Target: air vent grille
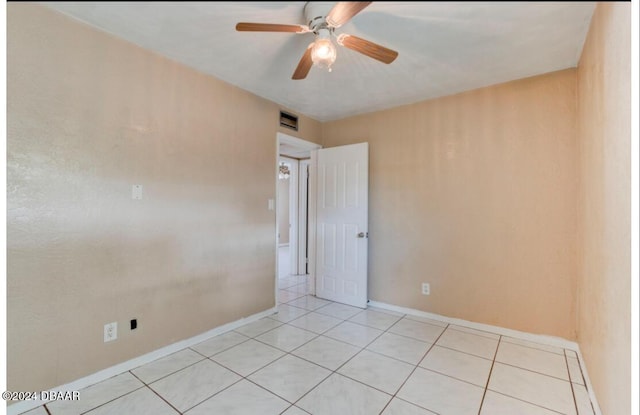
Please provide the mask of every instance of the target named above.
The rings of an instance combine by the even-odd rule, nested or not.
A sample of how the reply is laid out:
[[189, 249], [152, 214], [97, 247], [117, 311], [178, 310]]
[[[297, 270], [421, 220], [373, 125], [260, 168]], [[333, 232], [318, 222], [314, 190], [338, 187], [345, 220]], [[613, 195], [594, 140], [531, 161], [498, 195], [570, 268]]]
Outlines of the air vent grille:
[[298, 131], [298, 116], [289, 113], [284, 111], [280, 111], [280, 126], [291, 129], [297, 131]]

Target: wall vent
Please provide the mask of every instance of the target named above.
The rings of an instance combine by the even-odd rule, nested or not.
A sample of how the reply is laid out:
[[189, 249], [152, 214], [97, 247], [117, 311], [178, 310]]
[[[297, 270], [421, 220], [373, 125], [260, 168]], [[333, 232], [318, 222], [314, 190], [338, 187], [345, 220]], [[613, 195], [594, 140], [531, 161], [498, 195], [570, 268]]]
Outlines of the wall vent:
[[298, 116], [282, 111], [280, 111], [280, 126], [292, 129], [296, 131], [298, 131]]

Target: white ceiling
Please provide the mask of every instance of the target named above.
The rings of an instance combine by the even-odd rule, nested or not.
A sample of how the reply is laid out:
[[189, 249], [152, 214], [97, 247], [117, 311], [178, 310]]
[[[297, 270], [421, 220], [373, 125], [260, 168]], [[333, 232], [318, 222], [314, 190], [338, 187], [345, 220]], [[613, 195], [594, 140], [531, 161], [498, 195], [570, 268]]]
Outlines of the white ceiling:
[[313, 67], [305, 80], [293, 81], [291, 76], [308, 44], [313, 41], [313, 34], [235, 32], [235, 24], [239, 21], [292, 24], [305, 24], [303, 13], [304, 2], [45, 2], [44, 4], [107, 32], [182, 63], [321, 121], [328, 121], [553, 71], [577, 66], [593, 11], [596, 2], [374, 2], [336, 32], [356, 35], [398, 51], [400, 56], [389, 66], [341, 46], [332, 72]]

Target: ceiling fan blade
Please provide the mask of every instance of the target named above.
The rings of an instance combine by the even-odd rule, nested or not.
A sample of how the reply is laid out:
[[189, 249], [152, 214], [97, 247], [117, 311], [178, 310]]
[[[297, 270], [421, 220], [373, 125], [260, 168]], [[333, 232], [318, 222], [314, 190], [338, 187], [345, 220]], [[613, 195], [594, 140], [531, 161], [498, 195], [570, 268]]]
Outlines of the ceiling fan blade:
[[350, 49], [363, 54], [384, 63], [389, 64], [397, 58], [398, 52], [387, 48], [367, 40], [352, 35], [342, 34], [338, 38], [338, 43]]
[[306, 78], [307, 75], [313, 64], [311, 56], [312, 47], [313, 43], [309, 45], [301, 59], [292, 77], [293, 80], [298, 80]]
[[237, 31], [265, 32], [284, 32], [301, 33], [305, 33], [310, 30], [305, 26], [299, 25], [271, 24], [239, 22], [236, 26]]
[[370, 2], [338, 2], [332, 9], [329, 13], [326, 19], [329, 25], [335, 28], [342, 26], [346, 23], [357, 14], [372, 3]]

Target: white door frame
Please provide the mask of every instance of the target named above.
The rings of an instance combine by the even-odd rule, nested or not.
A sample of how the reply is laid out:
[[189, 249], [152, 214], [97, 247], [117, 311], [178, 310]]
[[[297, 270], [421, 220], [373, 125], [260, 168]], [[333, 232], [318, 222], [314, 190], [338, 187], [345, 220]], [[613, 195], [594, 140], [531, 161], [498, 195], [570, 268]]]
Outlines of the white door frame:
[[[299, 188], [298, 184], [299, 170], [299, 160], [285, 156], [279, 156], [279, 162], [284, 161], [291, 166], [289, 181], [289, 218], [288, 220], [290, 225], [288, 229], [289, 234], [290, 269], [291, 275], [299, 275], [300, 273], [298, 269], [298, 253], [299, 249], [298, 236], [299, 231], [298, 222], [299, 214], [298, 210]], [[276, 222], [277, 226], [279, 230], [280, 224]]]
[[309, 231], [308, 242], [308, 250], [309, 254], [308, 259], [308, 274], [309, 272], [308, 282], [310, 289], [309, 294], [316, 295], [316, 228], [317, 202], [317, 151], [312, 150], [309, 167], [309, 186], [308, 190], [309, 196], [308, 210], [309, 214], [309, 220], [308, 227]]
[[[280, 153], [280, 144], [286, 144], [302, 151], [306, 150], [310, 151], [321, 148], [321, 145], [279, 132], [276, 133], [275, 175], [275, 201], [278, 201], [278, 181]], [[309, 268], [308, 266], [309, 275], [313, 272], [312, 264], [314, 263], [312, 258], [315, 254], [313, 248], [312, 241], [315, 237], [315, 222], [311, 207], [315, 205], [315, 194], [311, 192], [311, 187], [308, 188], [309, 206], [309, 221], [308, 225], [309, 231]], [[279, 303], [278, 298], [278, 272], [279, 268], [278, 241], [278, 218], [277, 203], [274, 203], [276, 224], [275, 231], [275, 291], [276, 307]], [[315, 293], [315, 279], [310, 275], [309, 286]], [[299, 225], [298, 217], [299, 213], [298, 205], [292, 212], [296, 217], [296, 221]], [[295, 244], [297, 249], [301, 244], [298, 236], [298, 227], [294, 230], [299, 241]], [[310, 181], [312, 180], [311, 173], [312, 169], [310, 165]], [[290, 240], [290, 248], [294, 242]], [[298, 189], [296, 185], [296, 194]]]
[[[308, 201], [309, 193], [307, 177], [310, 163], [310, 159], [299, 160], [298, 171], [298, 221], [298, 251], [301, 255], [298, 255], [298, 274], [308, 274], [310, 269], [308, 266], [307, 259], [309, 254], [307, 234], [309, 214], [308, 213]], [[304, 255], [305, 251], [307, 255]]]

